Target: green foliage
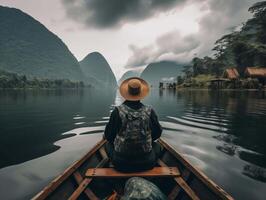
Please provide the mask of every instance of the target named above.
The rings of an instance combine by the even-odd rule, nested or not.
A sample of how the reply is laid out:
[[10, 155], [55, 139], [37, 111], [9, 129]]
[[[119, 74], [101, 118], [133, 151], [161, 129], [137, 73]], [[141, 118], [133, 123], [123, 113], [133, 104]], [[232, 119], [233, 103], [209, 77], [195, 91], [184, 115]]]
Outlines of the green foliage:
[[25, 13], [17, 9], [4, 7], [0, 6], [0, 69], [1, 69], [20, 74], [24, 74], [30, 77], [36, 77], [54, 79], [58, 79], [83, 80], [82, 72], [81, 72], [78, 61], [76, 59], [68, 49], [66, 45], [54, 34], [47, 29], [40, 23]]
[[[195, 57], [192, 61], [191, 66], [193, 70], [193, 76], [196, 76], [202, 74], [221, 75], [226, 68], [231, 67], [237, 67], [238, 70], [241, 76], [247, 67], [256, 66], [266, 67], [266, 1], [262, 1], [255, 4], [249, 8], [249, 12], [253, 13], [253, 17], [246, 22], [243, 26], [240, 31], [234, 31], [233, 33], [225, 35], [221, 38], [217, 40], [213, 49], [215, 53], [213, 58], [208, 57], [200, 58]], [[189, 74], [187, 70], [187, 74]]]
[[256, 17], [260, 17], [262, 13], [266, 12], [266, 1], [261, 1], [263, 2], [258, 2], [254, 4], [254, 5], [249, 8], [249, 10], [252, 14], [253, 12]]
[[249, 79], [241, 80], [240, 85], [241, 88], [250, 89], [257, 89], [261, 87], [259, 83], [258, 79], [257, 79], [247, 78]]
[[177, 85], [180, 85], [184, 83], [184, 78], [181, 77], [183, 76], [177, 76]]
[[192, 60], [193, 75], [196, 76], [200, 74], [207, 74], [218, 75], [222, 73], [221, 68], [222, 65], [219, 60], [211, 58], [212, 57], [205, 56], [207, 57], [201, 58], [203, 59], [196, 57]]
[[216, 77], [214, 75], [210, 75], [200, 74], [202, 75], [198, 75], [192, 78], [191, 81], [191, 87], [195, 88], [199, 87], [202, 88], [207, 88], [209, 86], [209, 82], [207, 82], [214, 78]]
[[0, 88], [4, 89], [19, 88], [35, 88], [50, 89], [69, 88], [83, 88], [85, 84], [81, 81], [74, 82], [67, 79], [58, 79], [54, 80], [46, 79], [39, 79], [37, 78], [29, 79], [24, 75], [19, 75], [14, 73], [10, 73], [5, 71], [0, 71]]
[[213, 50], [216, 52], [215, 57], [217, 60], [221, 60], [224, 64], [224, 67], [232, 66], [236, 66], [242, 76], [246, 67], [255, 66], [259, 66], [266, 67], [266, 1], [262, 1], [264, 2], [259, 2], [250, 7], [249, 11], [253, 13], [253, 17], [246, 22], [240, 30], [224, 36], [220, 39], [216, 41], [215, 46]]

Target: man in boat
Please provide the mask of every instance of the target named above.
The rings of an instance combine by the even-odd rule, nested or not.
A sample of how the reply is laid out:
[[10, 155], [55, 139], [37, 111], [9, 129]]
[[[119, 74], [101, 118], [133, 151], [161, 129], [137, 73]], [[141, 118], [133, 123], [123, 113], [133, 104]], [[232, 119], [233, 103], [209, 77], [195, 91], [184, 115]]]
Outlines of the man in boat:
[[139, 171], [153, 168], [162, 149], [160, 145], [154, 141], [161, 137], [162, 129], [158, 121], [158, 118], [154, 110], [149, 106], [143, 104], [139, 101], [143, 99], [149, 94], [149, 86], [147, 82], [140, 78], [134, 77], [123, 81], [120, 87], [120, 94], [125, 100], [121, 105], [116, 107], [111, 114], [109, 121], [105, 129], [104, 135], [108, 142], [106, 146], [107, 153], [116, 169], [124, 171]]

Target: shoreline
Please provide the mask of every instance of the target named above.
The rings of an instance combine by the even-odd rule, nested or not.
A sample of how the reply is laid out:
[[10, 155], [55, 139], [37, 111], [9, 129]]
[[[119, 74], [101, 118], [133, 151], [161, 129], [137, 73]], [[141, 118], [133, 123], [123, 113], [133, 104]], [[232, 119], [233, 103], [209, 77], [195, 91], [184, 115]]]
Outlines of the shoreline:
[[184, 91], [257, 91], [266, 92], [266, 88], [264, 89], [239, 89], [241, 88], [235, 89], [216, 89], [200, 88], [175, 88], [177, 89], [171, 88], [159, 88], [159, 90], [169, 90]]

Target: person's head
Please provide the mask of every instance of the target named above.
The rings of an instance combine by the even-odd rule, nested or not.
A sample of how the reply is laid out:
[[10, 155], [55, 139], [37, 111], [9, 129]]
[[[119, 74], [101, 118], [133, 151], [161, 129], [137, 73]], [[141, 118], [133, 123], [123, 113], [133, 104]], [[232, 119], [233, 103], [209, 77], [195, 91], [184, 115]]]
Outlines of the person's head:
[[138, 101], [143, 99], [148, 95], [149, 91], [149, 87], [148, 83], [144, 80], [140, 78], [136, 77], [132, 77], [123, 81], [120, 86], [120, 93], [123, 98], [130, 101]]

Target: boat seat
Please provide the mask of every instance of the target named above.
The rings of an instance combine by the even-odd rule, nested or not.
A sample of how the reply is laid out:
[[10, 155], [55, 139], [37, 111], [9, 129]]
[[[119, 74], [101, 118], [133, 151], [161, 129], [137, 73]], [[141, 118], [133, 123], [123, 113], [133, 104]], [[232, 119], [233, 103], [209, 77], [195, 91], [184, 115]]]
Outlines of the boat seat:
[[96, 177], [104, 178], [108, 178], [112, 177], [113, 178], [140, 177], [175, 177], [180, 176], [180, 173], [177, 167], [154, 167], [154, 168], [149, 170], [138, 172], [122, 172], [118, 171], [113, 168], [91, 168], [87, 170], [86, 175], [86, 176], [91, 178]]

